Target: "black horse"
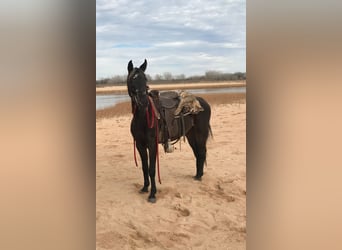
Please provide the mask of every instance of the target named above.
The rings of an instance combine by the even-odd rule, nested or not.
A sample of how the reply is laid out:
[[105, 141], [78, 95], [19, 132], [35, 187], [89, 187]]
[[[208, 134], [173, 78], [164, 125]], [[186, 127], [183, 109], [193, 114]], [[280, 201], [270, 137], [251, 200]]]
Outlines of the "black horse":
[[[131, 132], [142, 161], [142, 167], [144, 178], [144, 185], [140, 192], [144, 193], [148, 192], [148, 188], [151, 180], [151, 190], [147, 201], [154, 203], [156, 199], [155, 195], [157, 191], [155, 182], [156, 164], [156, 160], [158, 149], [158, 141], [155, 137], [159, 135], [156, 128], [158, 125], [157, 116], [153, 115], [154, 113], [148, 93], [147, 79], [144, 73], [147, 66], [146, 58], [144, 62], [139, 68], [134, 68], [132, 61], [129, 61], [128, 66], [128, 72], [127, 83], [128, 93], [131, 98], [132, 109], [133, 117], [131, 123]], [[194, 177], [195, 180], [201, 180], [203, 173], [203, 168], [206, 161], [206, 145], [209, 133], [211, 131], [209, 121], [210, 123], [211, 110], [209, 105], [204, 99], [197, 97], [198, 100], [204, 110], [197, 114], [189, 115], [192, 120], [192, 125], [186, 133], [186, 137], [193, 151], [196, 158], [196, 174]]]

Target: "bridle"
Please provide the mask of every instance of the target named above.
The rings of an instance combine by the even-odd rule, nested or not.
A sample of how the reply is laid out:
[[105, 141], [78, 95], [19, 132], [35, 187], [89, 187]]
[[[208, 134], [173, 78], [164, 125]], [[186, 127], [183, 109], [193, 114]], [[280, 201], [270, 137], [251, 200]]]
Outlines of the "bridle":
[[[144, 74], [141, 76], [138, 68], [135, 68], [132, 72], [128, 77], [129, 89], [129, 95], [134, 103], [139, 107], [142, 108], [147, 107], [148, 103], [147, 98], [148, 92], [148, 87], [146, 84], [146, 82], [142, 83], [140, 83], [147, 87], [139, 89], [135, 88], [134, 87], [132, 81], [138, 77], [142, 77], [146, 78], [143, 80], [147, 81], [146, 77]], [[142, 100], [146, 100], [144, 104]]]
[[144, 108], [144, 104], [142, 103], [142, 99], [145, 98], [147, 98], [147, 90], [141, 91], [136, 90], [134, 94], [133, 93], [131, 97], [133, 101], [138, 107]]

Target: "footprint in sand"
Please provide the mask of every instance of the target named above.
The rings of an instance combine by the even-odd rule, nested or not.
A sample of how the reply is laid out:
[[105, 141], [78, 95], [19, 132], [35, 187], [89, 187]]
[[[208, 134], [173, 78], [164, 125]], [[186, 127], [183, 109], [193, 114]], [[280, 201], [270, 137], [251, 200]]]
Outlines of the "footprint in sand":
[[178, 211], [178, 213], [179, 211], [178, 216], [181, 216], [186, 217], [190, 215], [190, 210], [184, 207], [183, 207], [179, 204], [178, 204], [174, 206], [174, 209]]
[[234, 202], [235, 200], [235, 199], [232, 195], [226, 194], [220, 183], [219, 181], [215, 187], [216, 189], [216, 194], [220, 197], [227, 200], [229, 202]]
[[112, 156], [116, 157], [121, 158], [125, 157], [125, 155], [121, 154], [116, 154]]
[[144, 186], [141, 184], [137, 183], [133, 183], [133, 185], [136, 189], [140, 189]]
[[175, 197], [180, 198], [180, 199], [184, 197], [183, 196], [180, 192], [176, 192], [175, 195]]
[[228, 202], [233, 202], [235, 201], [235, 197], [232, 195], [228, 194], [222, 186], [222, 184], [219, 180], [214, 186], [214, 188], [213, 188], [209, 186], [201, 186], [200, 189], [206, 193], [212, 198], [218, 198], [226, 200]]

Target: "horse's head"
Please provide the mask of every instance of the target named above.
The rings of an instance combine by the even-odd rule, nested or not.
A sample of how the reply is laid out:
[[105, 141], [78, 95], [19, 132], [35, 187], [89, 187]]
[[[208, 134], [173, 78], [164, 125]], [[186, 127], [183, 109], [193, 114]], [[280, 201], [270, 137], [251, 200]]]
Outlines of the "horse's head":
[[144, 72], [145, 72], [147, 65], [147, 63], [146, 58], [144, 62], [139, 68], [135, 67], [134, 69], [132, 61], [129, 61], [128, 66], [128, 74], [127, 81], [128, 93], [134, 103], [139, 107], [147, 107], [148, 103], [148, 99], [147, 92], [148, 88], [147, 83], [147, 79]]

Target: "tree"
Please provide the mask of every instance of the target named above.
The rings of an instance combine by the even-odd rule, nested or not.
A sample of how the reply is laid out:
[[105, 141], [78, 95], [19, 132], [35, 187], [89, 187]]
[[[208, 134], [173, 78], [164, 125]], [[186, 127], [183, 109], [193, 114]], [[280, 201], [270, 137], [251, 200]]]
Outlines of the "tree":
[[220, 80], [220, 79], [222, 75], [223, 74], [218, 71], [210, 70], [212, 71], [207, 71], [205, 74], [206, 79], [211, 80]]
[[160, 74], [156, 74], [154, 78], [154, 80], [158, 81], [162, 80], [162, 76]]
[[169, 81], [172, 80], [173, 76], [172, 77], [172, 73], [168, 72], [165, 72], [163, 73], [164, 79], [165, 80]]
[[145, 74], [145, 75], [147, 79], [147, 81], [150, 81], [148, 82], [152, 81], [152, 77], [148, 74]]
[[181, 75], [177, 75], [175, 78], [175, 79], [180, 80], [184, 80], [185, 79], [185, 75], [183, 74], [179, 74]]

